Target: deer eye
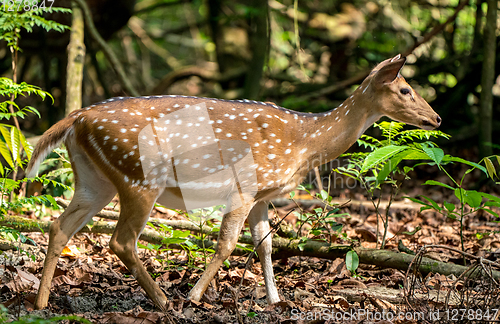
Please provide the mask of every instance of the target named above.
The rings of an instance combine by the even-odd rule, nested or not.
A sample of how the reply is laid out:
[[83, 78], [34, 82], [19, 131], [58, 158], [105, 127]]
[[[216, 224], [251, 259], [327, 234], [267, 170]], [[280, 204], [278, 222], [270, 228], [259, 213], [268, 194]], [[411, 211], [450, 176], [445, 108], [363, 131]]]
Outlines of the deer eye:
[[402, 88], [401, 90], [400, 88], [400, 93], [404, 95], [406, 95], [410, 93], [410, 89], [406, 88]]

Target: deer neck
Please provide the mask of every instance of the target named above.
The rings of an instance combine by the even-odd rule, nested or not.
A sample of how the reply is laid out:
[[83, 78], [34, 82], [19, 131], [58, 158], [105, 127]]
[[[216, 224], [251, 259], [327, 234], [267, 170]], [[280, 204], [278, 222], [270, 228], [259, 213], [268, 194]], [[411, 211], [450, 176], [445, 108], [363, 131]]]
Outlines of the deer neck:
[[315, 167], [324, 164], [333, 160], [346, 151], [350, 146], [354, 144], [365, 131], [369, 127], [383, 115], [373, 109], [373, 105], [362, 93], [363, 89], [360, 87], [346, 100], [339, 106], [325, 113], [311, 114], [304, 123], [304, 132], [298, 145], [309, 152], [306, 156], [309, 167]]

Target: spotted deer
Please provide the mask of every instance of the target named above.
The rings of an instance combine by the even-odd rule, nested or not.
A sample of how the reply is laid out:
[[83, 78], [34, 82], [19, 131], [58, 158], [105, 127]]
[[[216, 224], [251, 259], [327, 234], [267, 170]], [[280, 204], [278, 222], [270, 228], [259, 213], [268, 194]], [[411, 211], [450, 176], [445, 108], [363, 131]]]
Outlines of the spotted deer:
[[[76, 111], [50, 128], [41, 138], [35, 149], [28, 167], [29, 176], [33, 176], [47, 153], [64, 141], [67, 148], [75, 177], [75, 193], [70, 205], [51, 225], [49, 243], [35, 306], [38, 310], [47, 306], [52, 278], [60, 253], [71, 237], [78, 231], [118, 193], [121, 206], [120, 216], [110, 242], [110, 247], [133, 275], [148, 295], [160, 309], [165, 310], [167, 298], [142, 265], [136, 249], [137, 240], [156, 201], [170, 208], [192, 209], [224, 202], [227, 206], [220, 228], [217, 250], [206, 270], [187, 297], [199, 302], [223, 261], [233, 252], [239, 234], [247, 217], [255, 245], [259, 243], [270, 230], [268, 219], [268, 200], [289, 192], [301, 183], [311, 168], [334, 159], [349, 148], [369, 126], [383, 116], [426, 129], [433, 129], [440, 125], [441, 119], [423, 98], [417, 94], [399, 73], [406, 61], [400, 55], [379, 63], [351, 96], [339, 106], [327, 112], [314, 114], [295, 112], [273, 104], [247, 100], [233, 101], [172, 95], [135, 98], [113, 98]], [[263, 270], [268, 303], [277, 303], [280, 299], [274, 280], [271, 256], [271, 236], [267, 236], [257, 250]]]

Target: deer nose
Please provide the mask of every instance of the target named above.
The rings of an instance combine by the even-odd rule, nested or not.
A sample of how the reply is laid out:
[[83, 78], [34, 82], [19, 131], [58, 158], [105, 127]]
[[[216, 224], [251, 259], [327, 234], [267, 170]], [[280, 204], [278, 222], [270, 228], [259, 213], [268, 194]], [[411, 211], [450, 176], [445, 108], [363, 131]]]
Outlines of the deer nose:
[[436, 121], [437, 126], [438, 128], [441, 124], [442, 120], [440, 116], [438, 115], [437, 114]]

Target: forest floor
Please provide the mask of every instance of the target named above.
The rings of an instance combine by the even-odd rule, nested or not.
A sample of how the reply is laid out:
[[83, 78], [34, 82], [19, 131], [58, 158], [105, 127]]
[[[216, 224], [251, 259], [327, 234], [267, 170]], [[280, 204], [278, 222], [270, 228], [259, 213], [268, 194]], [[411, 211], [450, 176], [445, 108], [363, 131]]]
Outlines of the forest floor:
[[[461, 320], [454, 321], [442, 298], [434, 299], [428, 290], [441, 291], [444, 296], [450, 289], [445, 283], [454, 282], [456, 277], [432, 273], [424, 277], [423, 287], [412, 283], [404, 271], [361, 264], [355, 277], [346, 267], [345, 259], [326, 260], [314, 257], [289, 257], [274, 261], [274, 273], [282, 302], [267, 306], [260, 263], [256, 261], [249, 266], [245, 274], [238, 300], [234, 301], [235, 291], [239, 287], [245, 267], [246, 256], [230, 256], [230, 267], [222, 266], [201, 302], [186, 301], [187, 294], [203, 272], [203, 258], [190, 262], [186, 251], [172, 252], [168, 263], [159, 261], [156, 251], [140, 249], [139, 253], [144, 264], [166, 294], [169, 300], [167, 314], [159, 312], [126, 268], [108, 247], [109, 235], [77, 234], [70, 242], [59, 261], [52, 285], [48, 309], [35, 312], [33, 305], [39, 282], [48, 240], [48, 234], [32, 233], [26, 235], [37, 244], [31, 253], [36, 257], [34, 261], [25, 254], [15, 251], [6, 251], [0, 255], [0, 302], [9, 310], [5, 317], [12, 320], [27, 315], [49, 318], [56, 315], [74, 314], [85, 318], [93, 323], [374, 323], [425, 323], [419, 316], [419, 311], [428, 314], [438, 309], [441, 320], [433, 319], [427, 323], [473, 323], [462, 316]], [[414, 251], [425, 245], [438, 244], [460, 249], [461, 245], [459, 222], [432, 211], [424, 211], [411, 207], [391, 208], [387, 249], [397, 251], [399, 239], [408, 248]], [[480, 212], [467, 216], [463, 233], [465, 251], [492, 261], [498, 261], [500, 248], [500, 228], [497, 218], [487, 213]], [[348, 240], [336, 236], [335, 243], [359, 242], [363, 247], [376, 248], [376, 215], [373, 209], [346, 204], [342, 211], [349, 213], [348, 217], [338, 219]], [[446, 201], [458, 204], [458, 199], [444, 188], [423, 186], [421, 181], [406, 184], [397, 199], [403, 201], [402, 196], [416, 197], [425, 194], [441, 204]], [[447, 263], [464, 264], [461, 255], [446, 249], [433, 249], [429, 257]], [[485, 290], [473, 288], [475, 299], [490, 298], [490, 305], [500, 308], [498, 284], [484, 294]], [[340, 189], [331, 193], [342, 199], [362, 201], [367, 199], [360, 188], [348, 190]], [[379, 321], [388, 309], [405, 316], [404, 320]], [[173, 214], [157, 207], [151, 217], [171, 218]], [[295, 205], [291, 203], [276, 209], [281, 218]], [[292, 215], [286, 220], [298, 229], [297, 218]], [[498, 196], [497, 188], [480, 188]], [[313, 205], [303, 209], [311, 211], [319, 205]], [[460, 280], [461, 288], [468, 286], [464, 280]], [[302, 191], [297, 197], [308, 198]], [[478, 320], [476, 308], [473, 318]], [[487, 310], [494, 316], [495, 309]]]

